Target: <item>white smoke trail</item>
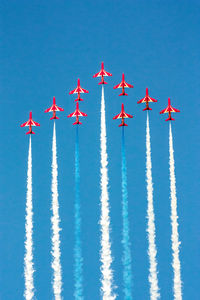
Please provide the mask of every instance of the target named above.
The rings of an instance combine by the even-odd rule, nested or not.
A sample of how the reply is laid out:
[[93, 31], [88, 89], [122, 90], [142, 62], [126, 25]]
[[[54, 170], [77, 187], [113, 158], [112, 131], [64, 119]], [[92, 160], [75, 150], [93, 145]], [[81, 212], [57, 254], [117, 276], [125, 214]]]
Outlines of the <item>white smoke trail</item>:
[[122, 234], [123, 256], [122, 258], [123, 266], [123, 274], [124, 296], [124, 300], [132, 300], [132, 273], [131, 260], [132, 260], [131, 256], [130, 241], [129, 227], [128, 208], [128, 195], [127, 180], [127, 176], [126, 157], [125, 144], [124, 127], [122, 127], [122, 217], [123, 221]]
[[172, 264], [174, 275], [174, 299], [177, 300], [182, 300], [182, 292], [181, 273], [181, 269], [179, 255], [179, 247], [180, 243], [179, 240], [178, 227], [178, 223], [177, 218], [178, 220], [177, 211], [177, 206], [176, 187], [175, 168], [174, 157], [173, 142], [171, 124], [170, 122], [169, 127], [169, 158], [170, 174], [170, 178], [171, 210], [171, 219], [172, 233], [171, 238], [172, 244], [173, 260]]
[[157, 272], [157, 262], [156, 258], [157, 252], [155, 241], [155, 218], [154, 214], [153, 197], [153, 192], [152, 173], [151, 152], [150, 136], [149, 121], [148, 113], [147, 112], [146, 133], [146, 170], [147, 192], [147, 197], [148, 201], [147, 216], [148, 223], [147, 228], [149, 247], [148, 245], [148, 252], [150, 264], [149, 272], [150, 294], [150, 298], [151, 300], [155, 300], [160, 298], [158, 283]]
[[32, 237], [33, 231], [33, 224], [32, 217], [33, 219], [32, 202], [32, 157], [31, 140], [31, 136], [30, 134], [29, 147], [28, 160], [27, 181], [27, 187], [26, 206], [26, 210], [25, 237], [25, 248], [24, 265], [25, 287], [24, 296], [26, 300], [30, 300], [33, 299], [34, 295], [34, 283], [33, 276], [34, 272], [33, 257], [33, 241]]
[[60, 250], [60, 238], [59, 233], [61, 229], [60, 229], [59, 225], [60, 221], [59, 214], [58, 191], [58, 184], [57, 179], [58, 173], [57, 168], [58, 170], [57, 161], [56, 136], [56, 130], [55, 121], [54, 123], [53, 131], [52, 152], [52, 184], [51, 188], [52, 192], [52, 208], [51, 206], [52, 212], [51, 222], [52, 226], [52, 235], [51, 239], [52, 243], [52, 264], [51, 264], [53, 271], [53, 289], [55, 300], [61, 300], [62, 284], [62, 274], [60, 258], [61, 255]]
[[109, 205], [108, 182], [108, 171], [107, 166], [108, 164], [106, 132], [105, 108], [104, 92], [104, 88], [102, 84], [101, 112], [101, 130], [100, 137], [101, 145], [100, 143], [101, 151], [101, 170], [100, 168], [101, 176], [101, 213], [100, 222], [101, 238], [101, 242], [100, 259], [102, 264], [101, 267], [101, 281], [102, 287], [101, 285], [102, 299], [105, 300], [112, 300], [116, 298], [116, 296], [113, 292], [113, 271], [111, 267], [112, 261], [111, 249], [110, 234], [110, 226]]
[[75, 235], [74, 256], [74, 276], [75, 282], [74, 299], [77, 300], [83, 300], [83, 263], [82, 250], [81, 229], [81, 215], [80, 182], [80, 173], [79, 152], [79, 135], [78, 126], [76, 126], [76, 132], [75, 153], [75, 200], [74, 207], [75, 213], [74, 211], [75, 225]]

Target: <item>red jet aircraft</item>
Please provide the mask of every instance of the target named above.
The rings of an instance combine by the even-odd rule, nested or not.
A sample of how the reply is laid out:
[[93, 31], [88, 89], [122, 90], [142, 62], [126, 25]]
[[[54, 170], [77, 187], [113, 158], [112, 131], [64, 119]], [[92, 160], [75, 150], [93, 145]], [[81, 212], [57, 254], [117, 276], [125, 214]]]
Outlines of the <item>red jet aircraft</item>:
[[32, 119], [32, 112], [30, 112], [29, 119], [29, 120], [21, 125], [21, 127], [29, 126], [29, 131], [25, 134], [35, 134], [32, 130], [32, 126], [40, 126], [40, 124], [36, 122], [35, 123]]
[[83, 93], [88, 93], [90, 92], [85, 89], [81, 88], [80, 83], [80, 79], [78, 79], [78, 83], [77, 88], [69, 92], [69, 94], [76, 94], [77, 93], [78, 94], [78, 98], [74, 100], [77, 101], [82, 101], [84, 100], [80, 98], [80, 94]]
[[148, 88], [146, 88], [146, 96], [137, 102], [138, 104], [142, 103], [146, 103], [146, 108], [143, 109], [143, 111], [148, 110], [152, 110], [149, 106], [149, 102], [157, 102], [157, 100], [153, 98], [150, 97], [148, 93]]
[[80, 111], [79, 108], [79, 104], [77, 101], [76, 106], [76, 108], [74, 112], [68, 115], [67, 117], [76, 117], [76, 122], [73, 123], [73, 125], [79, 124], [83, 124], [79, 121], [79, 117], [86, 117], [87, 115], [87, 114]]
[[169, 117], [164, 121], [174, 120], [176, 120], [172, 118], [171, 115], [172, 112], [179, 112], [181, 111], [172, 107], [170, 102], [170, 98], [168, 98], [168, 104], [167, 108], [166, 108], [160, 112], [160, 114], [167, 113], [169, 114]]
[[104, 69], [104, 64], [102, 61], [100, 73], [99, 71], [97, 74], [93, 75], [93, 78], [100, 77], [101, 77], [101, 82], [97, 83], [100, 84], [106, 84], [108, 83], [104, 81], [104, 76], [112, 76], [112, 74], [108, 72], [107, 73]]
[[49, 108], [45, 110], [45, 113], [49, 112], [53, 112], [53, 115], [50, 119], [50, 120], [55, 119], [59, 119], [56, 115], [56, 111], [64, 111], [64, 109], [60, 107], [59, 108], [56, 104], [56, 100], [54, 96], [53, 99], [53, 105]]
[[129, 88], [133, 88], [133, 85], [129, 84], [125, 82], [125, 77], [123, 72], [122, 77], [122, 82], [119, 84], [113, 87], [114, 89], [121, 88], [122, 88], [122, 93], [118, 96], [124, 96], [127, 95], [125, 96], [129, 95], [125, 93], [125, 87]]
[[119, 126], [119, 127], [124, 126], [128, 126], [124, 121], [125, 118], [133, 118], [133, 116], [129, 114], [125, 113], [124, 108], [124, 104], [122, 104], [122, 109], [120, 113], [121, 114], [119, 114], [112, 118], [115, 119], [120, 119], [121, 117], [122, 121], [122, 122]]

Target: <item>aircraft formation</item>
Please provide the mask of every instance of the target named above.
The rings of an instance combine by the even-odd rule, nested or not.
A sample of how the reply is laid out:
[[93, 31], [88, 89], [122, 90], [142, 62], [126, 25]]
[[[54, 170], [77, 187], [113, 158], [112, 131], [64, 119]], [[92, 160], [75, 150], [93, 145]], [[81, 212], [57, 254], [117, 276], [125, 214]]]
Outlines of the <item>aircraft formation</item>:
[[[78, 79], [77, 86], [75, 89], [69, 92], [70, 95], [77, 94], [77, 98], [75, 99], [76, 105], [75, 111], [67, 116], [68, 118], [75, 117], [76, 121], [72, 125], [79, 125], [83, 124], [79, 121], [79, 117], [87, 117], [86, 113], [80, 111], [79, 106], [79, 101], [84, 101], [79, 94], [85, 93], [89, 93], [89, 91], [81, 87], [80, 83], [80, 79]], [[159, 113], [161, 114], [168, 113], [168, 118], [164, 121], [175, 121], [171, 114], [172, 113], [180, 112], [181, 111], [171, 106], [171, 101], [168, 97], [168, 106]], [[119, 96], [129, 96], [125, 92], [125, 88], [133, 88], [133, 85], [126, 82], [124, 73], [123, 72], [121, 82], [112, 88], [115, 89], [122, 88], [122, 93], [119, 94]], [[123, 119], [127, 118], [133, 118], [133, 116], [125, 112], [124, 108], [124, 104], [122, 102], [121, 108], [121, 112], [117, 115], [112, 118], [115, 119], [122, 119], [122, 121], [119, 127], [124, 126], [128, 126]], [[45, 113], [49, 112], [53, 112], [53, 116], [49, 120], [55, 119], [59, 119], [56, 114], [57, 111], [64, 111], [63, 108], [57, 106], [55, 97], [53, 97], [53, 105], [49, 108], [45, 110]], [[144, 111], [153, 109], [149, 107], [149, 102], [157, 102], [157, 100], [149, 96], [148, 88], [146, 88], [146, 96], [137, 102], [138, 104], [142, 103], [146, 103], [146, 107], [142, 110]], [[97, 84], [107, 84], [104, 79], [105, 76], [112, 76], [112, 74], [104, 70], [104, 64], [102, 61], [101, 66], [101, 70], [92, 77], [94, 78], [101, 77], [101, 81]], [[32, 120], [32, 111], [29, 115], [29, 120], [20, 126], [23, 127], [29, 126], [29, 131], [25, 134], [36, 134], [32, 130], [32, 126], [40, 126], [40, 124]]]

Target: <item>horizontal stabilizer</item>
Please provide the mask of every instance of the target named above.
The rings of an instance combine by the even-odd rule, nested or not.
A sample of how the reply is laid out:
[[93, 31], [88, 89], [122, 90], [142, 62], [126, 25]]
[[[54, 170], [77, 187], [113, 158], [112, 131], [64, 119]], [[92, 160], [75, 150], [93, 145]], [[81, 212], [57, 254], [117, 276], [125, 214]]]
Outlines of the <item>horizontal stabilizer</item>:
[[101, 82], [97, 83], [100, 85], [103, 84], [107, 84], [107, 82], [103, 81], [105, 82]]
[[80, 101], [85, 101], [81, 98], [77, 98], [76, 100], [75, 98], [75, 102]]
[[81, 124], [79, 125], [83, 124], [79, 121], [77, 121], [72, 124], [74, 125], [78, 125]]
[[57, 119], [59, 119], [59, 117], [55, 116], [56, 117], [51, 117], [50, 120]]
[[149, 110], [153, 110], [149, 107], [147, 107], [142, 110], [144, 111]]
[[164, 121], [170, 121], [171, 120], [175, 121], [175, 119], [169, 117], [169, 118]]
[[120, 124], [119, 127], [125, 126], [129, 126], [125, 123], [124, 124]]
[[119, 96], [128, 96], [128, 94], [126, 93], [123, 93], [119, 94]]

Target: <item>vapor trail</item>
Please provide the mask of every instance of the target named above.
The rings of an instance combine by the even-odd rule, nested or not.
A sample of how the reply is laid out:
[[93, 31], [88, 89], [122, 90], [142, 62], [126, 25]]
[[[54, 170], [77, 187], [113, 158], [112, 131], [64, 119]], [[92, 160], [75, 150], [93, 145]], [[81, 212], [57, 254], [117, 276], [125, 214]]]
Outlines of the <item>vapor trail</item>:
[[100, 171], [101, 175], [101, 198], [100, 196], [101, 206], [100, 226], [101, 234], [101, 248], [100, 252], [101, 270], [101, 284], [102, 300], [112, 300], [116, 298], [116, 296], [113, 292], [113, 271], [111, 266], [112, 262], [111, 248], [110, 233], [110, 226], [109, 205], [108, 182], [108, 171], [107, 167], [108, 163], [107, 147], [106, 128], [105, 111], [104, 88], [102, 84], [101, 112], [101, 130], [100, 137], [101, 159], [101, 167]]
[[52, 183], [51, 187], [52, 193], [52, 208], [51, 206], [52, 214], [51, 220], [52, 230], [52, 234], [51, 238], [52, 244], [52, 252], [51, 250], [52, 257], [52, 261], [51, 265], [53, 270], [53, 289], [55, 300], [61, 300], [62, 284], [62, 274], [60, 258], [61, 255], [60, 250], [60, 237], [59, 233], [61, 229], [60, 229], [59, 225], [60, 221], [59, 214], [58, 190], [58, 183], [57, 179], [58, 173], [57, 168], [58, 170], [57, 161], [57, 157], [56, 136], [56, 126], [54, 121], [53, 133], [52, 150]]
[[127, 300], [131, 300], [132, 298], [131, 289], [132, 291], [132, 281], [131, 262], [131, 258], [130, 241], [129, 230], [128, 209], [128, 200], [127, 179], [127, 174], [126, 159], [125, 144], [124, 131], [124, 127], [122, 127], [122, 218], [123, 222], [122, 235], [123, 255], [122, 259], [123, 265], [123, 273], [124, 295], [124, 299]]
[[172, 233], [171, 238], [172, 244], [173, 260], [172, 264], [174, 275], [174, 299], [177, 300], [181, 300], [182, 298], [181, 268], [180, 264], [179, 253], [179, 247], [180, 243], [179, 240], [178, 227], [178, 223], [177, 218], [178, 220], [177, 211], [177, 205], [176, 188], [175, 167], [174, 159], [173, 140], [172, 134], [171, 123], [169, 125], [169, 155], [170, 177], [170, 183], [171, 205], [171, 219]]
[[82, 252], [81, 243], [81, 216], [80, 211], [81, 207], [80, 200], [80, 178], [79, 157], [79, 140], [78, 125], [76, 128], [76, 134], [75, 155], [75, 246], [74, 250], [75, 268], [74, 272], [75, 282], [75, 287], [74, 296], [76, 300], [80, 300], [83, 299], [83, 276], [82, 272], [83, 264]]
[[24, 265], [25, 287], [24, 296], [26, 300], [30, 300], [34, 298], [34, 283], [33, 276], [34, 272], [33, 257], [33, 241], [32, 237], [33, 231], [33, 224], [32, 217], [33, 219], [32, 202], [32, 157], [31, 140], [31, 136], [30, 134], [29, 147], [28, 160], [27, 181], [27, 185], [26, 206], [26, 216], [25, 221], [26, 219], [25, 228], [25, 248]]
[[149, 272], [150, 294], [150, 298], [151, 300], [155, 300], [160, 298], [158, 283], [157, 272], [157, 262], [156, 258], [157, 252], [155, 240], [156, 233], [155, 232], [155, 218], [154, 214], [153, 197], [153, 192], [152, 173], [151, 152], [150, 136], [149, 121], [148, 113], [147, 112], [146, 133], [146, 170], [147, 192], [147, 201], [148, 199], [147, 215], [148, 225], [147, 223], [148, 243], [149, 241], [148, 249], [149, 261], [150, 263]]

